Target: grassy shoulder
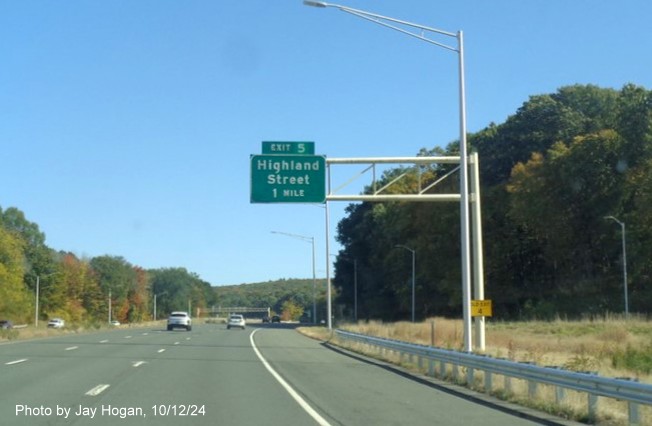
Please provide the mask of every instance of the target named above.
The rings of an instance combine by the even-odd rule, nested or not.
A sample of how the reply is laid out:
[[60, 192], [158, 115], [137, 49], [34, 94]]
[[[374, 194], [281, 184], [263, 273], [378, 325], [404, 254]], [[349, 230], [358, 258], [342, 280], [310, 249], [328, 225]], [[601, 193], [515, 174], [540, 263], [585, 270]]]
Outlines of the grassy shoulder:
[[79, 334], [96, 332], [96, 331], [120, 328], [138, 328], [158, 326], [164, 328], [164, 321], [152, 321], [143, 323], [125, 324], [114, 326], [106, 323], [93, 323], [81, 325], [77, 324], [69, 324], [60, 329], [50, 328], [47, 327], [47, 321], [36, 327], [32, 325], [0, 330], [0, 343], [10, 341], [18, 341], [45, 338], [67, 334]]

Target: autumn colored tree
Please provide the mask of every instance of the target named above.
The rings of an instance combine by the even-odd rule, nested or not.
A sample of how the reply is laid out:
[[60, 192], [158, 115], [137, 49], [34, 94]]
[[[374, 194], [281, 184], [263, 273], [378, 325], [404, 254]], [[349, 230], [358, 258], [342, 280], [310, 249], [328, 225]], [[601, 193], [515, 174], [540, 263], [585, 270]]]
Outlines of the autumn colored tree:
[[[485, 297], [494, 300], [494, 315], [504, 318], [551, 318], [557, 315], [575, 316], [622, 310], [622, 255], [619, 242], [620, 230], [604, 216], [616, 216], [627, 223], [629, 277], [633, 306], [643, 313], [652, 308], [652, 236], [652, 134], [652, 91], [628, 84], [619, 91], [588, 85], [562, 87], [555, 93], [532, 96], [502, 124], [493, 124], [469, 137], [470, 148], [479, 152], [482, 193], [485, 266]], [[357, 266], [358, 312], [360, 318], [406, 319], [407, 295], [405, 255], [392, 248], [397, 244], [409, 245], [417, 251], [417, 317], [461, 314], [459, 206], [430, 203], [360, 203], [347, 207], [348, 216], [338, 223], [338, 239], [344, 248], [337, 260], [334, 284], [339, 290], [338, 302], [350, 313], [353, 302], [353, 260]], [[405, 169], [387, 170], [377, 184], [378, 188]], [[416, 182], [408, 176], [400, 181], [406, 191], [416, 190]], [[443, 175], [444, 169], [432, 168], [421, 176], [428, 179]], [[446, 147], [446, 154], [455, 155], [460, 151], [456, 140]], [[451, 180], [449, 189], [455, 190], [455, 180]]]
[[9, 319], [19, 323], [26, 323], [31, 317], [33, 310], [32, 298], [25, 287], [23, 280], [24, 269], [23, 256], [23, 242], [18, 238], [1, 226], [0, 227], [0, 315], [5, 319]]

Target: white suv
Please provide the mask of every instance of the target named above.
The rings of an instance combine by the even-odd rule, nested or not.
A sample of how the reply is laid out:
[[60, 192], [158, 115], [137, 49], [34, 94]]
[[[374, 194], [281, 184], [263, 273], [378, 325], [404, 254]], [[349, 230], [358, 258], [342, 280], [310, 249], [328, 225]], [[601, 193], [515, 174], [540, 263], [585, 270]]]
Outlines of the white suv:
[[175, 311], [170, 314], [167, 321], [167, 330], [170, 331], [177, 327], [181, 328], [185, 328], [187, 331], [191, 331], [192, 327], [191, 323], [191, 319], [187, 312]]
[[244, 330], [246, 326], [246, 322], [243, 316], [244, 315], [235, 314], [231, 314], [228, 319], [227, 324], [227, 329], [234, 327], [242, 328]]

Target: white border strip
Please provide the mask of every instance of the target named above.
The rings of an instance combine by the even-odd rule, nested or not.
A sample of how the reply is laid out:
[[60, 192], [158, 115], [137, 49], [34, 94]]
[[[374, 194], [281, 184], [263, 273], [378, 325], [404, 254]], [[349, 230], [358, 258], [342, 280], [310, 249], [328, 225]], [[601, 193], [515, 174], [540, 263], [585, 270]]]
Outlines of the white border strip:
[[250, 340], [253, 350], [266, 368], [272, 375], [285, 389], [300, 406], [321, 426], [331, 426], [329, 422], [326, 420], [316, 411], [292, 388], [270, 365], [257, 348], [254, 342], [253, 335], [260, 329], [255, 329], [250, 335]]

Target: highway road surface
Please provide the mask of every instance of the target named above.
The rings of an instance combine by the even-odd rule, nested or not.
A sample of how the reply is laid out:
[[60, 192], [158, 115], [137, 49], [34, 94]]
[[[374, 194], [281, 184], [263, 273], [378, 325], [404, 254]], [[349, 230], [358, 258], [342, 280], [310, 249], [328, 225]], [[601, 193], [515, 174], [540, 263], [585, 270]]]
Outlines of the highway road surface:
[[178, 330], [120, 328], [88, 334], [63, 334], [58, 337], [0, 344], [0, 425], [109, 425], [118, 426], [141, 425], [205, 425], [220, 426], [239, 425], [291, 426], [320, 425], [463, 425], [500, 426], [537, 424], [536, 420], [450, 393], [443, 388], [410, 378], [376, 364], [330, 349], [284, 325], [253, 326], [243, 330], [228, 330], [221, 324], [198, 324], [189, 332]]

